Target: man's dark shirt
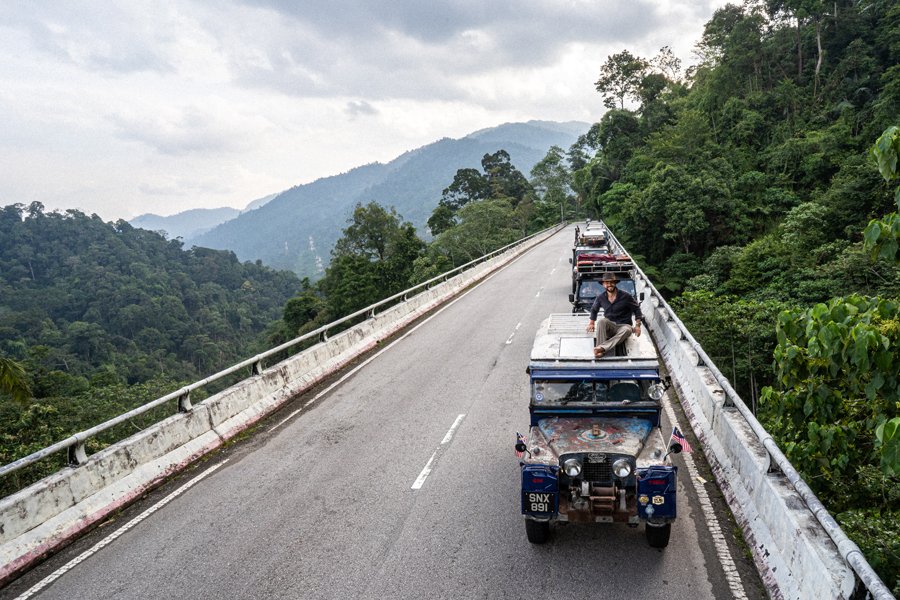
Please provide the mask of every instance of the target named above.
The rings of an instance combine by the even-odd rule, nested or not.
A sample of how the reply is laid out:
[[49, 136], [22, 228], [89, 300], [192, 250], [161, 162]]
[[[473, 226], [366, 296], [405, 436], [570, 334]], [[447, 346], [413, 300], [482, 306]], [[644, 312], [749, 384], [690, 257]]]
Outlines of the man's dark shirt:
[[590, 320], [596, 321], [599, 309], [603, 308], [605, 318], [618, 324], [624, 324], [631, 325], [632, 321], [631, 317], [634, 315], [635, 320], [642, 321], [642, 315], [640, 307], [637, 301], [629, 293], [619, 289], [614, 303], [609, 302], [607, 291], [605, 290], [596, 296], [590, 312]]

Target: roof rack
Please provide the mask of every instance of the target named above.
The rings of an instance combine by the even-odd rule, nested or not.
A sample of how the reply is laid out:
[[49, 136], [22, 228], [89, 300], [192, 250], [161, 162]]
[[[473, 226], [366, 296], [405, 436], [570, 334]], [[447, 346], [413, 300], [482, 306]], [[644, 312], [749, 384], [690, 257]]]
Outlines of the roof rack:
[[588, 261], [579, 261], [576, 268], [578, 274], [583, 275], [609, 273], [609, 272], [618, 273], [630, 272], [634, 268], [634, 264], [629, 261], [597, 262]]

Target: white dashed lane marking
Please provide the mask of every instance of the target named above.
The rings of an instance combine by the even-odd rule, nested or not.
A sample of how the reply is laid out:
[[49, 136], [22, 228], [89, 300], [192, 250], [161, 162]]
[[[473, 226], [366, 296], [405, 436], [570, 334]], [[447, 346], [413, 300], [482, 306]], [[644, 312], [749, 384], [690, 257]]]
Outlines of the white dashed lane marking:
[[[472, 288], [444, 306], [407, 332], [384, 348], [347, 373], [313, 398], [304, 406], [294, 411], [289, 415], [273, 426], [267, 431], [271, 432], [275, 430], [298, 414], [309, 408], [317, 401], [385, 352], [406, 338], [466, 296], [476, 288]], [[488, 278], [493, 278], [493, 274]]]
[[423, 469], [410, 488], [416, 490], [421, 489], [425, 481], [431, 473], [433, 469], [433, 465], [439, 452], [451, 441], [456, 430], [459, 426], [466, 415], [461, 413], [453, 423], [435, 451], [431, 456]]
[[515, 335], [515, 334], [521, 326], [522, 322], [519, 322], [516, 326], [514, 331], [513, 332], [506, 341], [505, 344], [507, 345], [511, 344], [512, 340]]

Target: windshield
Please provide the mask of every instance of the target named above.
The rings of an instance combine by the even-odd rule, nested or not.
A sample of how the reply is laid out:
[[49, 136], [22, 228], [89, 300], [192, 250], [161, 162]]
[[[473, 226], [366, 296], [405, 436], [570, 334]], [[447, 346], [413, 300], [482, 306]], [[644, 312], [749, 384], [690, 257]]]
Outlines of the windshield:
[[549, 405], [613, 403], [632, 402], [647, 398], [646, 389], [651, 382], [632, 380], [610, 380], [600, 381], [580, 380], [570, 381], [537, 380], [533, 382], [532, 398], [534, 404]]
[[633, 280], [621, 280], [617, 283], [617, 287], [622, 290], [627, 292], [634, 297], [636, 297], [636, 291], [635, 284]]
[[599, 281], [591, 280], [586, 280], [581, 282], [581, 285], [579, 291], [579, 297], [585, 299], [594, 299], [602, 289], [602, 285]]
[[[592, 300], [603, 290], [601, 282], [597, 280], [582, 280], [579, 289], [578, 298], [586, 300]], [[636, 290], [634, 280], [620, 280], [617, 284], [618, 288], [636, 297]]]

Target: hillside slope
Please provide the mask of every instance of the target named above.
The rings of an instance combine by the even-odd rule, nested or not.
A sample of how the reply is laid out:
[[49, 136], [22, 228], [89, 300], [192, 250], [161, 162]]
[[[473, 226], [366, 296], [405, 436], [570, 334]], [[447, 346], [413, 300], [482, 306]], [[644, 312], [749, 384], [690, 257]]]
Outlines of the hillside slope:
[[30, 374], [38, 381], [46, 372], [59, 371], [54, 380], [58, 389], [34, 389], [35, 396], [64, 395], [74, 378], [91, 378], [100, 373], [128, 383], [143, 382], [160, 373], [186, 379], [208, 374], [258, 350], [254, 343], [265, 343], [263, 333], [269, 324], [280, 317], [285, 302], [299, 290], [301, 284], [291, 272], [279, 272], [251, 263], [240, 263], [231, 252], [199, 248], [184, 251], [181, 242], [119, 222], [115, 224], [75, 211], [45, 213], [13, 205], [0, 209], [0, 306], [0, 353], [26, 362]]
[[372, 164], [287, 190], [259, 209], [239, 216], [206, 233], [186, 240], [186, 244], [233, 250], [241, 260], [260, 260], [276, 269], [287, 269], [314, 279], [320, 276], [329, 259], [331, 250], [356, 204], [375, 201], [387, 207], [394, 206], [403, 217], [414, 224], [422, 236], [428, 235], [425, 223], [459, 168], [479, 168], [483, 156], [503, 148], [509, 153], [513, 164], [526, 175], [553, 144], [567, 149], [590, 125], [583, 123], [556, 123], [533, 121], [528, 123], [507, 124], [479, 131], [457, 140], [443, 139], [418, 149], [405, 153], [387, 164]]

